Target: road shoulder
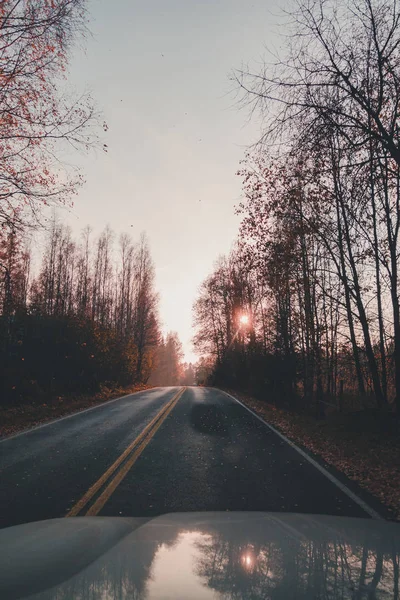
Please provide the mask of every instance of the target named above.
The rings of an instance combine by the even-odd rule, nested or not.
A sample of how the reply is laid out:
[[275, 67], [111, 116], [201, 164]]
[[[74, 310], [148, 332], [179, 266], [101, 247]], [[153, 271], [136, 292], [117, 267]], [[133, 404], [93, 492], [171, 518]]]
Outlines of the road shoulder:
[[[351, 435], [328, 420], [318, 421], [308, 416], [289, 412], [245, 394], [230, 389], [218, 388], [230, 394], [268, 423], [316, 461], [341, 482], [348, 486], [353, 493], [357, 494], [385, 518], [393, 520], [400, 520], [400, 455], [393, 446], [393, 440], [379, 440], [367, 435]], [[390, 464], [390, 469], [385, 466]]]
[[76, 395], [66, 396], [68, 395], [54, 397], [51, 402], [0, 407], [0, 440], [5, 439], [16, 434], [53, 421], [97, 406], [109, 401], [131, 394], [147, 390], [153, 386], [140, 385], [114, 388], [103, 387], [97, 394]]

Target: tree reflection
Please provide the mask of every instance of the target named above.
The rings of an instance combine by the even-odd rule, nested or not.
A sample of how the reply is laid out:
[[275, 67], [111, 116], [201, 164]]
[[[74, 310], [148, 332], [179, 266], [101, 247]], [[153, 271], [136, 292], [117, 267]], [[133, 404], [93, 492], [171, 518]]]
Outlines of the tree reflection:
[[310, 540], [295, 532], [287, 533], [276, 539], [265, 541], [265, 530], [260, 529], [261, 539], [257, 539], [253, 530], [251, 540], [245, 531], [211, 531], [196, 544], [199, 554], [195, 570], [206, 585], [219, 594], [220, 598], [245, 599], [315, 599], [328, 600], [333, 599], [370, 600], [382, 598], [399, 599], [399, 547], [388, 549], [385, 553], [372, 537], [352, 544], [348, 542], [346, 532], [334, 532], [330, 539], [319, 535]]
[[[135, 544], [129, 536], [83, 571], [82, 573], [57, 587], [30, 597], [30, 600], [71, 600], [109, 600], [113, 599], [124, 600], [144, 600], [147, 596], [147, 584], [151, 579], [151, 569], [154, 558], [160, 548], [164, 546], [172, 548], [176, 541], [179, 530], [169, 527], [162, 527], [156, 529], [156, 536], [153, 529], [140, 528], [135, 533]], [[112, 553], [112, 560], [109, 559]]]
[[187, 589], [198, 589], [203, 586], [213, 598], [240, 600], [306, 600], [369, 600], [390, 599], [399, 600], [399, 573], [400, 539], [392, 529], [393, 525], [360, 519], [342, 519], [304, 515], [276, 515], [255, 513], [242, 516], [238, 513], [222, 514], [170, 515], [150, 522], [136, 530], [106, 554], [75, 577], [46, 593], [31, 597], [31, 600], [64, 600], [72, 598], [79, 600], [152, 600], [160, 597], [158, 592], [168, 586], [169, 597], [182, 598], [181, 586], [184, 581]]

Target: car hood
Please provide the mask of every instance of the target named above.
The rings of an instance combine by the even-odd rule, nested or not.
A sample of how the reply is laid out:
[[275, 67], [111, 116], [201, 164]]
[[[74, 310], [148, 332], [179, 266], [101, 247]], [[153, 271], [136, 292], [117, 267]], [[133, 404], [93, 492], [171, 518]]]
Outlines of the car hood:
[[11, 527], [0, 531], [0, 597], [5, 600], [20, 598], [40, 600], [75, 598], [85, 600], [155, 599], [261, 598], [282, 599], [324, 598], [397, 598], [399, 593], [400, 524], [366, 519], [297, 514], [228, 512], [224, 513], [174, 513], [150, 519], [94, 517], [56, 519]]

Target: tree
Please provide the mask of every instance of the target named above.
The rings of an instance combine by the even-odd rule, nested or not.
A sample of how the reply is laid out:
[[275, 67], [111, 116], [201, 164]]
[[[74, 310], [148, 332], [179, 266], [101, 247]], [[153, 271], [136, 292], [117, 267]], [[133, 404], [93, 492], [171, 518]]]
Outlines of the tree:
[[59, 394], [90, 391], [95, 393], [102, 384], [112, 387], [146, 383], [155, 367], [155, 356], [159, 343], [159, 327], [152, 261], [148, 245], [143, 235], [139, 243], [134, 243], [129, 236], [122, 235], [120, 245], [120, 264], [113, 252], [113, 232], [107, 227], [95, 241], [91, 239], [89, 227], [84, 230], [80, 243], [75, 242], [69, 229], [54, 218], [50, 225], [42, 260], [38, 273], [29, 286], [29, 253], [25, 250], [22, 238], [10, 232], [0, 238], [0, 260], [6, 270], [6, 278], [0, 280], [0, 376], [2, 401], [19, 403], [46, 397], [50, 402]]
[[182, 363], [183, 356], [182, 345], [176, 332], [169, 332], [164, 339], [161, 340], [156, 350], [153, 370], [151, 374], [149, 382], [154, 385], [161, 386], [187, 385], [182, 382], [184, 375], [184, 366]]
[[[315, 303], [307, 282], [310, 259], [324, 256], [325, 269], [335, 270], [336, 290], [341, 289], [343, 299], [335, 292], [339, 309], [347, 323], [360, 395], [365, 398], [367, 390], [371, 385], [377, 405], [382, 408], [388, 404], [391, 383], [388, 378], [388, 347], [393, 343], [394, 382], [397, 410], [400, 414], [400, 311], [398, 291], [399, 177], [400, 156], [398, 115], [400, 70], [398, 37], [400, 33], [400, 13], [398, 5], [385, 0], [340, 1], [322, 0], [299, 0], [287, 13], [291, 21], [285, 55], [273, 65], [265, 65], [260, 73], [239, 72], [235, 78], [244, 94], [242, 99], [254, 110], [259, 110], [264, 120], [263, 142], [272, 146], [278, 137], [287, 145], [279, 160], [286, 163], [278, 177], [272, 177], [274, 187], [269, 194], [289, 200], [297, 221], [307, 227], [313, 238], [312, 256], [304, 246], [301, 251], [306, 312], [305, 318], [307, 354], [318, 369], [321, 362], [320, 341], [321, 322], [327, 324], [327, 290], [320, 289], [321, 275], [309, 281], [322, 293], [323, 315], [311, 308]], [[271, 157], [264, 151], [262, 167], [258, 169], [260, 188], [253, 189], [255, 206], [260, 199], [259, 189], [265, 193], [265, 180], [271, 181]], [[283, 222], [284, 215], [277, 205], [269, 203], [278, 219]], [[309, 350], [309, 332], [312, 338], [313, 354]], [[391, 340], [387, 324], [392, 321]], [[253, 174], [249, 173], [247, 181], [253, 182]]]
[[146, 235], [142, 234], [135, 253], [133, 278], [135, 282], [133, 301], [133, 339], [138, 351], [137, 368], [137, 377], [139, 381], [147, 381], [150, 375], [152, 368], [155, 350], [159, 342], [159, 332], [157, 312], [158, 296], [154, 288], [154, 266], [152, 261]]
[[2, 314], [9, 316], [26, 308], [29, 280], [31, 258], [29, 248], [25, 247], [23, 242], [17, 234], [16, 229], [11, 228], [7, 230], [0, 230], [0, 301]]
[[60, 79], [65, 73], [71, 48], [75, 38], [84, 31], [85, 19], [85, 0], [4, 0], [0, 6], [0, 203], [0, 224], [19, 227], [33, 218], [37, 220], [42, 206], [52, 203], [65, 202], [81, 183], [81, 177], [61, 165], [56, 155], [58, 147], [66, 146], [88, 148], [96, 139], [92, 128], [98, 120], [89, 95], [73, 98], [61, 92]]
[[181, 385], [187, 386], [191, 386], [194, 385], [196, 376], [195, 373], [194, 367], [193, 367], [192, 363], [184, 363], [182, 366], [182, 372]]
[[286, 38], [287, 42], [285, 55], [273, 65], [265, 65], [261, 73], [238, 72], [234, 77], [244, 93], [246, 102], [250, 102], [253, 108], [262, 110], [265, 120], [264, 140], [274, 133], [313, 129], [316, 133], [321, 124], [326, 125], [338, 132], [352, 146], [356, 138], [359, 145], [367, 144], [371, 138], [400, 166], [399, 126], [397, 117], [400, 88], [399, 52], [400, 20], [400, 8], [397, 3], [389, 0], [297, 0], [292, 9], [287, 10], [289, 34]]
[[195, 366], [195, 380], [197, 385], [208, 385], [211, 379], [214, 366], [214, 363], [212, 359], [213, 358], [202, 356], [198, 361]]

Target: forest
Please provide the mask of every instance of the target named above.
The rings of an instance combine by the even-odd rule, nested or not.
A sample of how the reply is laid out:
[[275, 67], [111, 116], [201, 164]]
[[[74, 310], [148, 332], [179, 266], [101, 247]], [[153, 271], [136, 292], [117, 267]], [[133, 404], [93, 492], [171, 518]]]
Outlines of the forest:
[[54, 218], [48, 230], [40, 264], [36, 276], [31, 273], [31, 251], [26, 241], [12, 229], [1, 239], [0, 259], [6, 274], [0, 289], [1, 306], [0, 395], [3, 403], [12, 404], [35, 402], [63, 395], [98, 391], [101, 386], [120, 387], [139, 384], [160, 385], [175, 385], [189, 376], [184, 371], [181, 343], [175, 333], [169, 333], [163, 339], [158, 313], [158, 296], [155, 289], [153, 264], [145, 234], [136, 243], [125, 233], [118, 239], [118, 251], [114, 251], [114, 234], [108, 226], [94, 241], [90, 228], [86, 227], [77, 241], [72, 238], [71, 230]]
[[258, 70], [235, 71], [232, 76], [242, 106], [262, 122], [262, 136], [258, 144], [249, 149], [237, 174], [242, 180], [243, 199], [235, 208], [241, 219], [239, 236], [229, 255], [221, 257], [203, 284], [194, 306], [195, 346], [213, 358], [207, 381], [272, 399], [278, 405], [295, 407], [322, 418], [329, 411], [368, 411], [400, 415], [400, 318], [399, 295], [400, 161], [398, 109], [400, 100], [399, 14], [397, 4], [388, 1], [334, 2], [299, 0], [287, 13], [288, 24], [282, 56]]
[[0, 402], [2, 406], [54, 403], [63, 396], [95, 393], [104, 388], [158, 385], [161, 381], [171, 385], [193, 380], [193, 366], [183, 364], [181, 344], [175, 332], [163, 336], [158, 309], [159, 298], [155, 288], [154, 269], [148, 242], [144, 234], [136, 242], [124, 233], [117, 240], [108, 226], [96, 239], [89, 226], [74, 238], [70, 229], [64, 225], [58, 209], [70, 209], [84, 182], [82, 173], [68, 158], [70, 152], [108, 151], [103, 139], [108, 127], [89, 92], [78, 95], [66, 81], [72, 48], [86, 39], [88, 19], [85, 0], [38, 1], [34, 2], [2, 2], [0, 6], [0, 300]]
[[[299, 0], [286, 12], [288, 22], [281, 55], [259, 68], [233, 71], [231, 78], [241, 106], [261, 122], [262, 138], [247, 151], [238, 172], [242, 185], [242, 200], [235, 208], [241, 220], [238, 238], [228, 256], [220, 257], [208, 278], [202, 284], [194, 308], [194, 346], [200, 357], [196, 372], [199, 382], [243, 390], [321, 416], [330, 410], [372, 410], [400, 415], [400, 303], [399, 299], [400, 159], [398, 111], [400, 96], [399, 11], [390, 0], [351, 2]], [[0, 92], [0, 221], [0, 359], [1, 403], [14, 403], [100, 389], [102, 385], [154, 385], [194, 381], [193, 366], [182, 364], [182, 348], [174, 332], [163, 338], [150, 248], [145, 236], [135, 241], [123, 233], [117, 240], [109, 227], [96, 237], [88, 226], [77, 239], [56, 217], [46, 221], [47, 237], [39, 266], [31, 259], [36, 229], [43, 228], [42, 213], [54, 206], [69, 206], [84, 181], [78, 170], [60, 162], [66, 147], [88, 151], [93, 147], [108, 152], [98, 132], [108, 129], [89, 94], [74, 97], [72, 90], [61, 91], [72, 47], [84, 34], [87, 21], [85, 1], [65, 0], [55, 3], [41, 1], [1, 5]]]

